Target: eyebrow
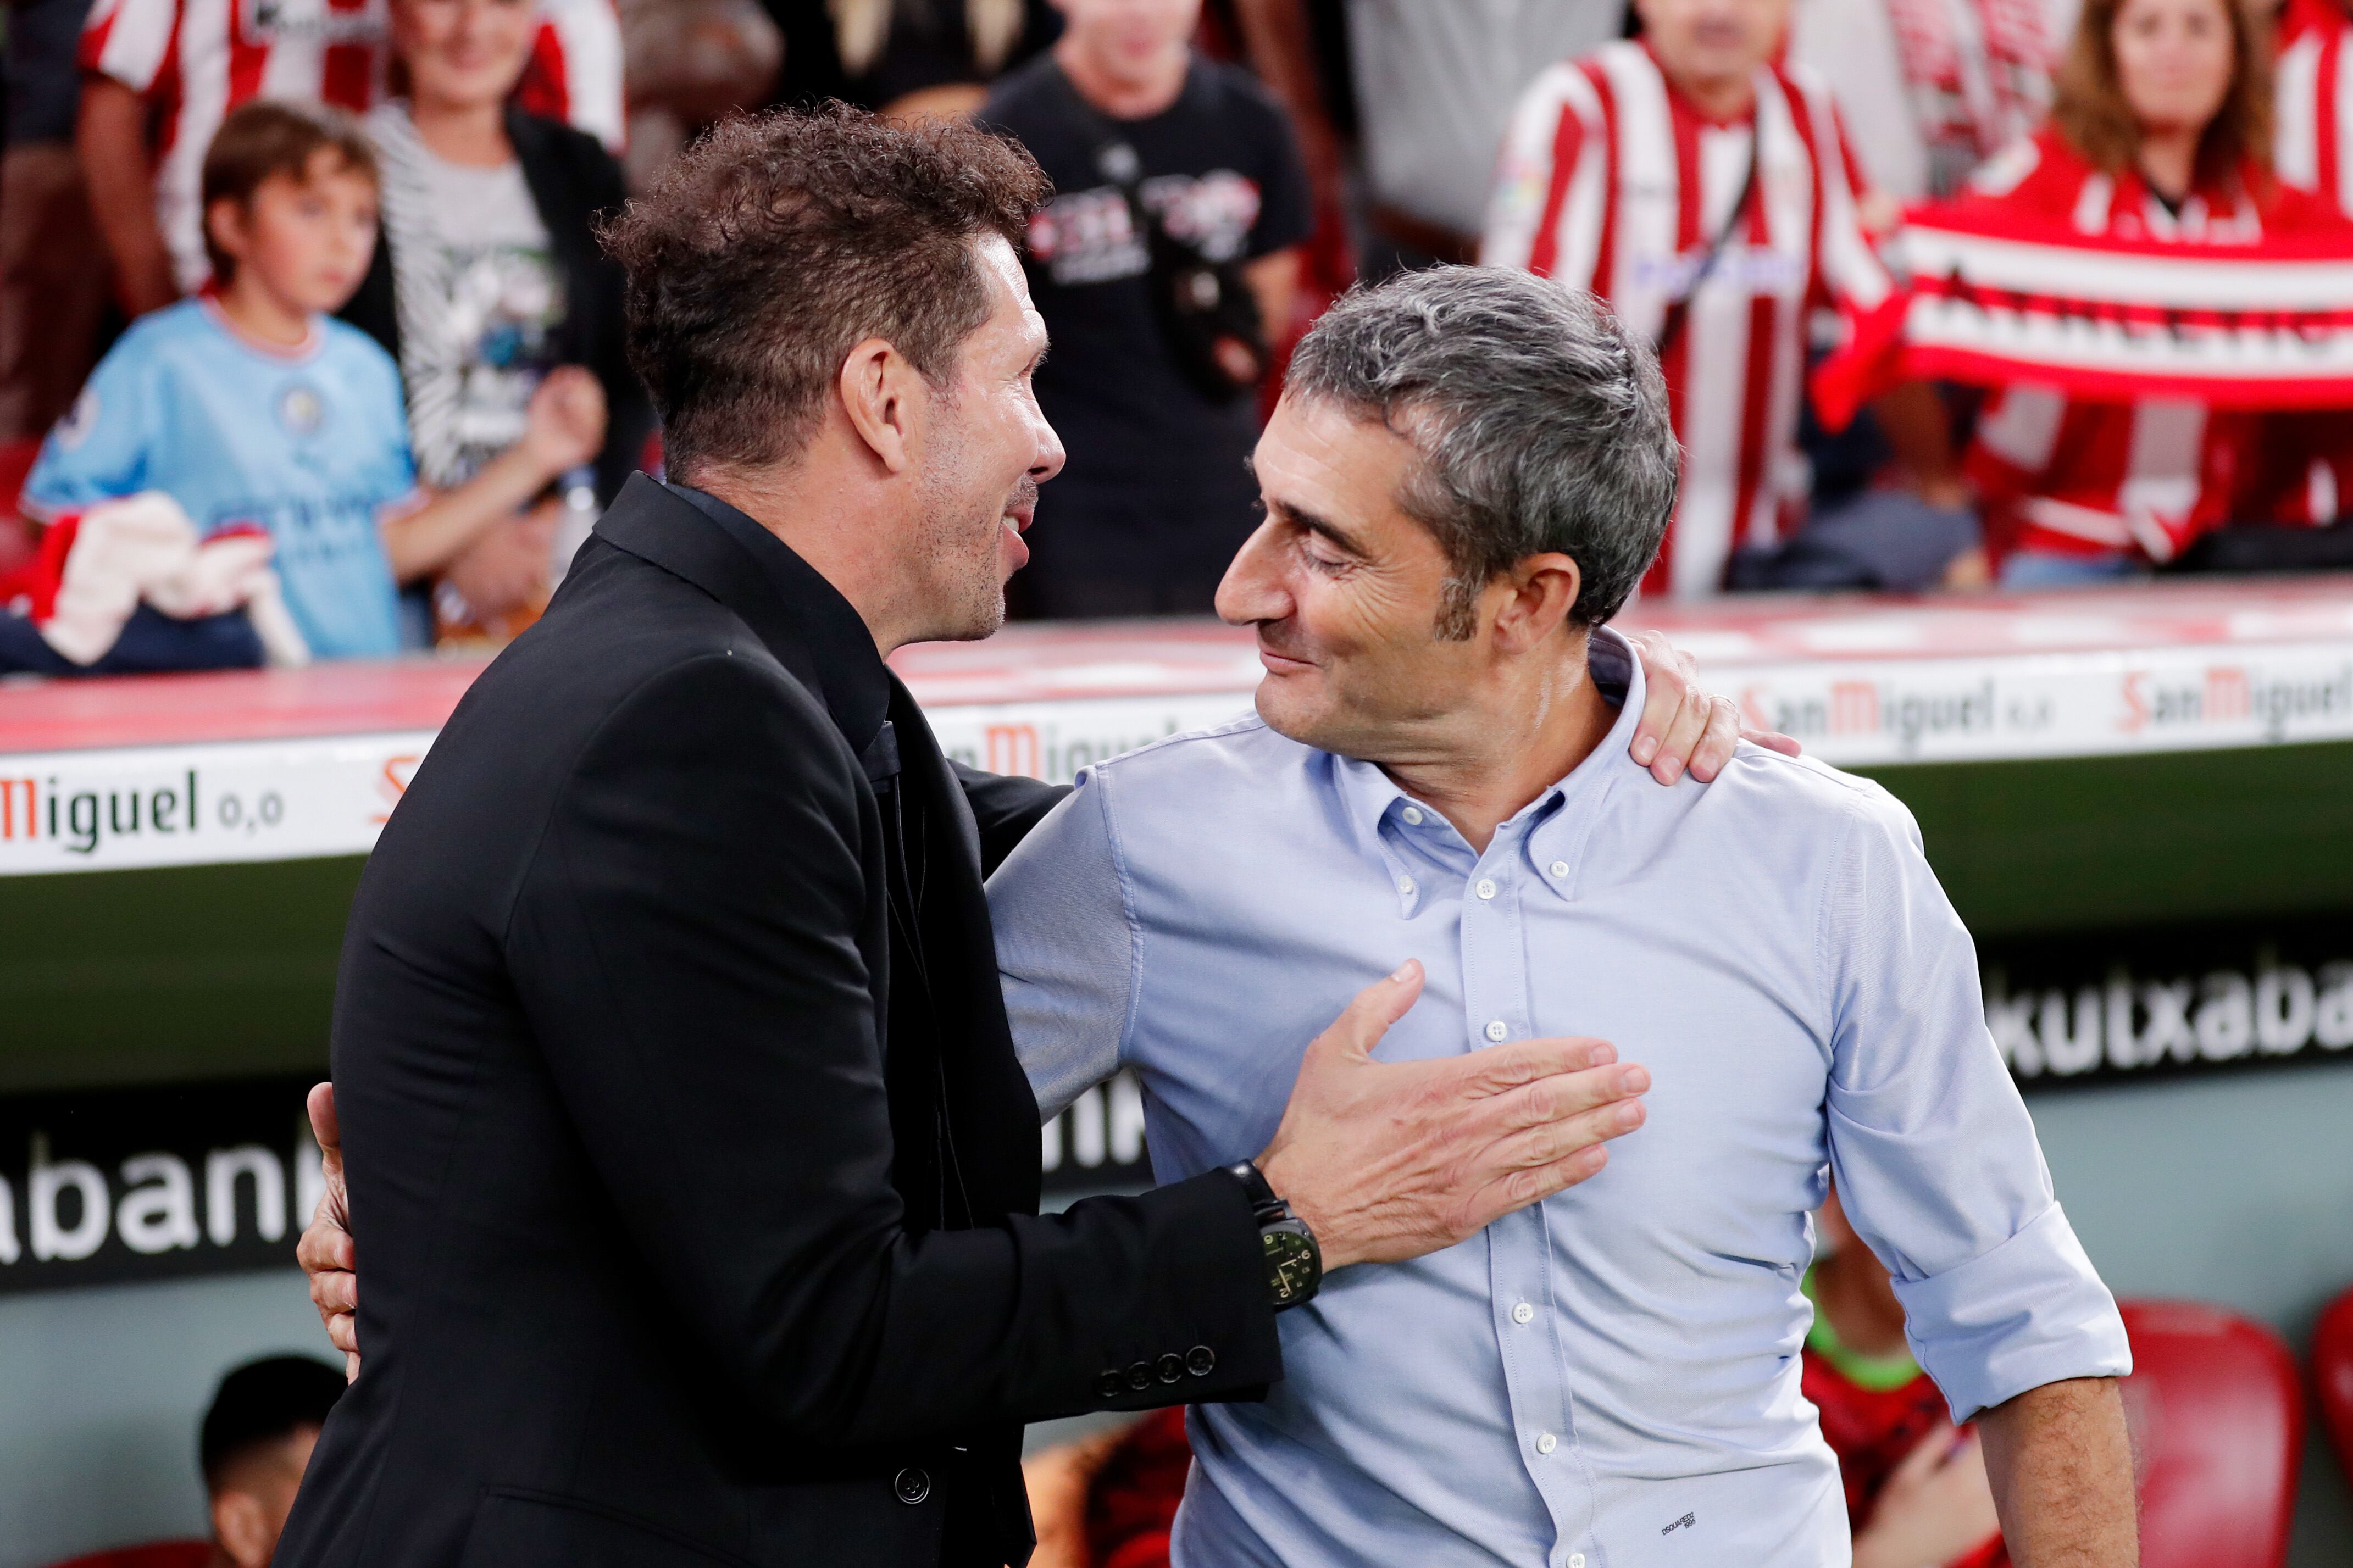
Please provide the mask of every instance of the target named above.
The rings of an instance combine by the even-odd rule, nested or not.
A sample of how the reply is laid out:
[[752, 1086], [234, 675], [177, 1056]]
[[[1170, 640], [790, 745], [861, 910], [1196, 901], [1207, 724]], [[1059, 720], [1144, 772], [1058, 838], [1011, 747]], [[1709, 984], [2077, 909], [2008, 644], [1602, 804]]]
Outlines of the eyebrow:
[[1291, 525], [1321, 537], [1347, 554], [1360, 560], [1370, 559], [1368, 552], [1352, 533], [1324, 517], [1279, 500], [1270, 500], [1266, 504], [1271, 511]]

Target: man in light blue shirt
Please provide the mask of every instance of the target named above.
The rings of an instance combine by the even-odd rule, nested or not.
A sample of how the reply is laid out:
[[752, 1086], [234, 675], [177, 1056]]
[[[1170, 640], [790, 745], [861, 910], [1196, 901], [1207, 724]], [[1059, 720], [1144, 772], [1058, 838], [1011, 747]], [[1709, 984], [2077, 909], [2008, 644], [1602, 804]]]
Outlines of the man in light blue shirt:
[[2057, 1204], [2029, 1120], [1984, 1026], [1972, 944], [1926, 863], [1910, 815], [1876, 784], [1746, 745], [1714, 784], [1653, 787], [1628, 752], [1644, 683], [1625, 640], [1606, 628], [1655, 551], [1673, 499], [1675, 458], [1656, 368], [1589, 300], [1522, 276], [1446, 268], [1345, 300], [1303, 343], [1256, 460], [1269, 516], [1228, 574], [1219, 611], [1258, 627], [1266, 676], [1255, 718], [1098, 765], [997, 873], [990, 899], [1016, 1039], [1047, 1115], [1124, 1065], [1142, 1078], [1152, 1156], [1163, 1181], [1253, 1158], [1282, 1192], [1283, 1114], [1307, 1038], [1369, 979], [1418, 961], [1422, 990], [1377, 1046], [1384, 1059], [1430, 1058], [1540, 1035], [1610, 1040], [1648, 1110], [1593, 1178], [1418, 1261], [1335, 1270], [1313, 1300], [1280, 1317], [1285, 1374], [1263, 1404], [1198, 1406], [1190, 1424], [1197, 1460], [1174, 1539], [1178, 1568], [1261, 1564], [1515, 1564], [1515, 1568], [1817, 1568], [1850, 1555], [1838, 1468], [1799, 1389], [1810, 1222], [1832, 1168], [1855, 1227], [1893, 1270], [1915, 1351], [1962, 1420], [1976, 1418], [2013, 1560], [2122, 1568], [2135, 1561], [2132, 1472], [2114, 1378], [2130, 1369], [2122, 1322]]

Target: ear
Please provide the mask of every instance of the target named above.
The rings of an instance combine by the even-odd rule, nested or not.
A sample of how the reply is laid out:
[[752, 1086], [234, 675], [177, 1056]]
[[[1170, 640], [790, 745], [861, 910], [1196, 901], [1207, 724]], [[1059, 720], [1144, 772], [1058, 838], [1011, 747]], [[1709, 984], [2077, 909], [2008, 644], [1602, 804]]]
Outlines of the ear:
[[895, 475], [908, 471], [915, 461], [931, 398], [930, 387], [910, 362], [885, 340], [872, 337], [860, 342], [846, 356], [838, 382], [839, 396], [851, 426], [885, 472]]
[[225, 1489], [215, 1494], [211, 1502], [215, 1539], [226, 1554], [241, 1568], [267, 1568], [276, 1542], [261, 1500], [244, 1490]]
[[1515, 654], [1529, 651], [1560, 630], [1576, 603], [1581, 588], [1581, 573], [1575, 560], [1561, 552], [1546, 552], [1524, 558], [1498, 578], [1491, 592], [1500, 590], [1504, 595], [1493, 624], [1494, 645], [1499, 652]]
[[240, 263], [244, 262], [248, 247], [248, 214], [243, 203], [234, 198], [224, 197], [208, 204], [205, 210], [204, 220], [208, 236], [219, 249]]

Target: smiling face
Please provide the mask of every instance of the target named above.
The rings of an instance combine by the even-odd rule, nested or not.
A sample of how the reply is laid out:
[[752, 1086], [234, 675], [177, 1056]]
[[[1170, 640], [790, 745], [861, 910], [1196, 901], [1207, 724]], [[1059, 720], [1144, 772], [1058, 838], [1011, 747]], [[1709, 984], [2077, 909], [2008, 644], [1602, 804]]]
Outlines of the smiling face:
[[1229, 623], [1254, 625], [1266, 676], [1256, 692], [1257, 711], [1277, 732], [1317, 748], [1376, 761], [1393, 761], [1418, 732], [1457, 713], [1490, 659], [1484, 608], [1469, 638], [1443, 638], [1438, 634], [1451, 568], [1437, 538], [1400, 507], [1398, 493], [1419, 458], [1412, 443], [1377, 419], [1360, 418], [1329, 402], [1286, 395], [1278, 405], [1253, 456], [1267, 516], [1231, 563], [1218, 593], [1217, 612]]
[[394, 49], [406, 70], [411, 99], [454, 110], [504, 102], [524, 71], [540, 19], [536, 0], [395, 0], [390, 15]]
[[2143, 132], [2202, 132], [2221, 110], [2230, 91], [2237, 59], [2231, 17], [2223, 7], [2234, 0], [2126, 0], [2116, 11], [2110, 33], [2118, 88]]
[[923, 579], [921, 599], [935, 620], [919, 635], [921, 639], [965, 640], [989, 637], [1005, 620], [1004, 584], [1029, 557], [1021, 537], [1034, 518], [1038, 487], [1062, 468], [1063, 447], [1037, 404], [1031, 379], [1047, 349], [1046, 327], [1030, 299], [1021, 265], [1008, 241], [992, 234], [974, 247], [990, 299], [989, 315], [961, 344], [954, 377], [930, 398], [918, 476], [923, 500], [913, 556]]

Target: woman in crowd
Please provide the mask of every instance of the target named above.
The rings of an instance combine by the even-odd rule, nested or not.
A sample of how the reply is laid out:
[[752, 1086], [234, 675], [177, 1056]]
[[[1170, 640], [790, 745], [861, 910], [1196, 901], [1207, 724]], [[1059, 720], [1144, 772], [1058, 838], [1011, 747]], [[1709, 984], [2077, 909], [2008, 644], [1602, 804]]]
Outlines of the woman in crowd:
[[[2194, 247], [2329, 225], [2330, 216], [2315, 199], [2282, 187], [2270, 173], [2270, 48], [2256, 14], [2232, 0], [2085, 0], [2060, 79], [2051, 123], [2038, 135], [1990, 162], [1974, 176], [1968, 207], [2084, 232]], [[2012, 385], [1993, 398], [1979, 423], [1968, 466], [1985, 503], [1989, 535], [2006, 587], [2052, 587], [2127, 577], [2175, 556], [2194, 539], [2225, 521], [2252, 459], [2258, 416], [2211, 409], [2194, 398], [2147, 397], [2130, 404], [2085, 403], [2050, 388]]]
[[[591, 229], [596, 216], [625, 199], [620, 166], [594, 137], [522, 111], [510, 101], [529, 61], [539, 17], [535, 0], [391, 0], [395, 96], [366, 117], [383, 174], [381, 236], [371, 272], [343, 315], [392, 352], [403, 373], [419, 481], [434, 490], [458, 485], [520, 437], [534, 395], [603, 405], [607, 435], [593, 476], [575, 476], [561, 488], [607, 500], [638, 460], [654, 425], [649, 404], [624, 361], [619, 270], [601, 256]], [[434, 595], [433, 613], [443, 630], [509, 625], [545, 593], [563, 495], [550, 495], [451, 564]]]

